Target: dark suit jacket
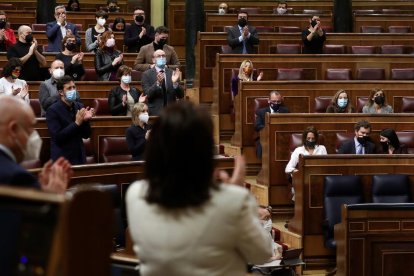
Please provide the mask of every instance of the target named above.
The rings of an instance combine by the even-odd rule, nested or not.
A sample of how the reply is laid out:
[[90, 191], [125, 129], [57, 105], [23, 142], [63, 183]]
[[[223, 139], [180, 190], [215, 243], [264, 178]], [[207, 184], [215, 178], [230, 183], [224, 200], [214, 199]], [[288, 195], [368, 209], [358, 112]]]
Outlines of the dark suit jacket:
[[62, 156], [66, 158], [72, 165], [83, 164], [86, 162], [86, 156], [82, 138], [88, 138], [91, 134], [90, 122], [83, 122], [79, 127], [75, 122], [76, 112], [83, 107], [79, 102], [74, 102], [71, 110], [61, 99], [48, 108], [46, 115], [46, 120], [49, 132], [51, 136], [51, 158], [55, 160]]
[[95, 54], [95, 68], [96, 72], [98, 75], [98, 80], [101, 81], [109, 81], [112, 73], [116, 74], [118, 69], [124, 63], [123, 61], [114, 66], [112, 64], [113, 60], [118, 57], [121, 53], [120, 51], [116, 50], [110, 52], [100, 49], [98, 49]]
[[[157, 72], [156, 67], [149, 69], [143, 73], [141, 80], [143, 91], [147, 97], [149, 112], [149, 116], [158, 116], [163, 108], [164, 106], [164, 92], [162, 86], [157, 86]], [[173, 71], [169, 68], [165, 68], [166, 92], [167, 104], [174, 102], [178, 99], [184, 97], [184, 93], [183, 89], [179, 84], [177, 88], [174, 88], [171, 79]]]
[[[128, 106], [127, 105], [123, 106], [122, 103], [122, 98], [127, 92], [123, 90], [120, 86], [115, 86], [117, 87], [112, 88], [109, 94], [108, 98], [108, 102], [110, 111], [113, 116], [123, 116], [127, 115]], [[130, 93], [135, 103], [137, 103], [139, 99], [141, 92], [139, 91], [134, 87], [130, 87]]]
[[[234, 27], [229, 28], [227, 34], [228, 34], [227, 39], [229, 45], [232, 49], [232, 53], [235, 54], [241, 54], [243, 50], [243, 40], [241, 43], [239, 40], [240, 35], [241, 37], [241, 33], [238, 25], [232, 26]], [[249, 33], [250, 31], [250, 36], [246, 41], [246, 49], [248, 54], [252, 54], [256, 53], [256, 49], [253, 46], [259, 44], [259, 40], [257, 32], [255, 27], [248, 25]]]
[[[255, 129], [257, 131], [259, 131], [264, 128], [265, 120], [265, 114], [271, 112], [269, 105], [268, 107], [263, 108], [256, 110], [256, 114]], [[289, 113], [289, 109], [285, 106], [283, 105], [282, 104], [276, 112], [277, 113]]]
[[[343, 142], [338, 151], [338, 154], [356, 154], [356, 151], [354, 138], [351, 138], [353, 139]], [[374, 154], [376, 153], [375, 144], [373, 143], [368, 141], [366, 144], [365, 149], [365, 154]]]
[[133, 161], [137, 161], [145, 159], [144, 158], [144, 153], [146, 142], [145, 136], [147, 131], [150, 129], [150, 125], [145, 124], [143, 129], [140, 126], [132, 125], [126, 130], [126, 138], [129, 151], [131, 152]]
[[[62, 27], [57, 24], [57, 21], [55, 21], [47, 23], [46, 28], [46, 34], [48, 38], [48, 43], [47, 52], [61, 52], [61, 43], [63, 39], [62, 35], [61, 28]], [[80, 45], [81, 43], [81, 39], [77, 31], [75, 24], [68, 22], [66, 22], [65, 28], [71, 31], [72, 33], [76, 38], [77, 44]]]
[[0, 149], [0, 185], [5, 184], [14, 186], [27, 187], [40, 188], [40, 185], [35, 177], [25, 169], [15, 162], [5, 153]]

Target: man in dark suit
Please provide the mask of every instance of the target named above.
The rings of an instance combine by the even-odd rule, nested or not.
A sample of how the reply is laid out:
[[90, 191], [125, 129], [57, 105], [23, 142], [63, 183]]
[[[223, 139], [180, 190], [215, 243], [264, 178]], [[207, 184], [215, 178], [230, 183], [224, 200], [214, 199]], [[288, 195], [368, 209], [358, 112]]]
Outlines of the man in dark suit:
[[344, 142], [340, 147], [337, 154], [372, 154], [376, 153], [375, 144], [369, 140], [369, 135], [371, 131], [371, 125], [367, 120], [363, 120], [356, 123], [354, 127], [355, 133], [355, 137], [351, 140]]
[[181, 73], [179, 69], [172, 70], [166, 66], [166, 53], [162, 50], [156, 50], [153, 55], [153, 59], [154, 67], [145, 71], [142, 76], [141, 81], [144, 94], [147, 96], [149, 112], [149, 116], [158, 116], [163, 108], [168, 104], [176, 101], [176, 100], [184, 97], [184, 92], [179, 83]]
[[238, 12], [238, 24], [228, 29], [228, 33], [227, 40], [229, 45], [232, 49], [232, 54], [252, 54], [256, 53], [255, 45], [259, 44], [259, 40], [256, 28], [252, 26], [247, 24], [248, 22], [248, 12]]
[[[283, 104], [283, 96], [277, 91], [275, 90], [270, 92], [268, 102], [269, 106], [256, 110], [255, 117], [255, 128], [256, 132], [260, 132], [264, 127], [265, 121], [265, 114], [268, 113], [289, 113], [289, 109], [285, 106]], [[262, 154], [262, 150], [260, 142], [260, 138], [258, 135], [255, 140], [256, 142], [256, 156], [261, 159]]]
[[80, 45], [81, 43], [81, 39], [77, 32], [76, 25], [66, 21], [66, 10], [64, 6], [56, 6], [55, 9], [55, 15], [56, 21], [51, 22], [47, 23], [46, 28], [46, 34], [48, 38], [48, 43], [47, 52], [61, 52], [61, 44], [64, 37], [68, 34], [73, 34], [76, 38], [77, 44]]
[[86, 163], [86, 157], [85, 150], [82, 138], [89, 138], [91, 134], [91, 129], [89, 121], [94, 115], [94, 110], [91, 108], [84, 108], [82, 104], [76, 101], [77, 95], [75, 83], [71, 77], [66, 75], [57, 81], [57, 89], [60, 95], [60, 99], [49, 107], [46, 112], [46, 121], [51, 138], [51, 158], [55, 160], [62, 156], [69, 160], [72, 164], [82, 164]]

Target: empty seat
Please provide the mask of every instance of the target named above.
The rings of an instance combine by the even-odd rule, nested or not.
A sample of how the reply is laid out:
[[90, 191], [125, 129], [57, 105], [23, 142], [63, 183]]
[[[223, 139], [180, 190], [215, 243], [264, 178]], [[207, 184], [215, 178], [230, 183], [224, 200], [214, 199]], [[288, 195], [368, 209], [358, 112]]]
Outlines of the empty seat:
[[96, 163], [96, 159], [95, 154], [92, 143], [91, 142], [90, 138], [86, 138], [88, 139], [83, 139], [83, 142], [85, 150], [86, 160], [86, 164], [92, 164]]
[[414, 97], [402, 97], [402, 103], [401, 112], [406, 113], [414, 113]]
[[108, 98], [97, 98], [93, 100], [92, 107], [95, 111], [95, 115], [100, 116], [110, 116], [111, 114], [109, 109]]
[[85, 68], [85, 73], [82, 78], [83, 81], [97, 81], [98, 76], [97, 75], [95, 68]]
[[353, 10], [353, 13], [357, 15], [368, 14], [376, 14], [381, 12], [379, 10], [369, 9], [361, 9], [359, 10]]
[[391, 79], [394, 80], [414, 80], [414, 68], [395, 68], [391, 69]]
[[326, 113], [326, 110], [329, 105], [331, 102], [332, 101], [332, 97], [328, 96], [317, 96], [319, 97], [315, 97], [314, 109], [314, 113]]
[[303, 69], [299, 68], [281, 68], [277, 69], [277, 80], [300, 80], [304, 79], [304, 76]]
[[408, 154], [413, 154], [414, 152], [414, 132], [412, 131], [399, 131], [401, 132], [396, 132], [397, 135], [401, 145], [404, 145], [407, 149]]
[[277, 53], [280, 54], [300, 54], [301, 52], [301, 45], [299, 44], [278, 44], [276, 45]]
[[386, 8], [384, 8], [381, 10], [382, 14], [389, 14], [400, 15], [402, 12], [402, 10], [400, 9]]
[[279, 26], [278, 29], [279, 32], [282, 33], [286, 33], [301, 32], [301, 28], [296, 26]]
[[259, 14], [261, 12], [261, 8], [255, 7], [241, 7], [239, 10], [239, 12], [247, 12], [249, 14]]
[[228, 45], [221, 45], [221, 53], [224, 54], [228, 54], [232, 53], [232, 48]]
[[385, 69], [383, 68], [361, 68], [357, 69], [357, 74], [356, 79], [359, 80], [385, 80]]
[[391, 33], [410, 33], [411, 31], [411, 26], [389, 26], [388, 28], [388, 32]]
[[368, 97], [364, 96], [365, 97], [357, 97], [357, 111], [358, 113], [362, 113], [362, 111], [363, 107], [367, 104], [368, 100]]
[[131, 73], [131, 77], [132, 81], [141, 81], [142, 71], [132, 70]]
[[234, 26], [227, 25], [229, 26], [224, 26], [223, 29], [224, 32], [229, 32], [227, 31], [233, 27]]
[[405, 46], [403, 45], [382, 45], [380, 48], [381, 55], [382, 54], [404, 54], [405, 50]]
[[0, 10], [16, 10], [16, 7], [12, 6], [14, 5], [10, 3], [0, 3]]
[[46, 24], [37, 23], [33, 23], [31, 27], [32, 27], [32, 31], [40, 31], [45, 32], [46, 30]]
[[323, 52], [326, 54], [344, 54], [346, 53], [346, 49], [345, 45], [335, 45], [326, 44], [323, 48]]
[[361, 46], [357, 45], [355, 46], [351, 46], [351, 53], [354, 54], [374, 54], [378, 51], [376, 51], [377, 47], [375, 46]]
[[380, 26], [361, 26], [361, 33], [381, 33], [383, 32], [383, 28]]
[[351, 69], [347, 68], [328, 68], [325, 73], [325, 79], [328, 80], [351, 80], [352, 78], [352, 74]]
[[363, 203], [362, 187], [360, 177], [356, 175], [331, 175], [325, 176], [324, 183], [324, 193], [323, 191], [324, 198], [324, 228], [325, 246], [332, 249], [336, 248], [336, 242], [334, 238], [334, 225], [341, 221], [341, 208], [343, 204], [354, 204]]
[[316, 9], [303, 9], [302, 13], [305, 14], [317, 15], [325, 13], [324, 12], [324, 11]]
[[30, 99], [30, 105], [35, 115], [35, 117], [41, 117], [41, 109], [39, 99]]
[[411, 194], [408, 175], [400, 174], [386, 174], [382, 175], [374, 175], [372, 178], [372, 203], [407, 203], [411, 201]]
[[270, 26], [256, 26], [256, 28], [257, 32], [261, 33], [262, 32], [274, 32], [274, 27]]
[[355, 137], [355, 133], [353, 132], [339, 132], [337, 133], [336, 134], [335, 149], [335, 153], [338, 153], [338, 151], [341, 145], [345, 142], [349, 140], [354, 138]]
[[103, 163], [111, 162], [132, 161], [132, 156], [128, 148], [127, 142], [125, 136], [113, 136], [111, 137], [100, 137], [99, 151], [100, 157], [100, 162], [105, 162]]

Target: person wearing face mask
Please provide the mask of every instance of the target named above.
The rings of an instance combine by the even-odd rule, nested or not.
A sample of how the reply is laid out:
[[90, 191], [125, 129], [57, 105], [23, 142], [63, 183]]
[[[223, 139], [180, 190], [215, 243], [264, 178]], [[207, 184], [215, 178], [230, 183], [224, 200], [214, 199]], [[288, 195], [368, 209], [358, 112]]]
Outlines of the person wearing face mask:
[[19, 79], [20, 74], [22, 65], [21, 60], [17, 58], [13, 58], [8, 61], [4, 67], [2, 72], [3, 76], [0, 80], [0, 95], [2, 94], [14, 96], [23, 100], [30, 105], [29, 93], [29, 89], [26, 81]]
[[269, 259], [269, 261], [278, 260], [282, 258], [283, 248], [281, 245], [277, 244], [274, 240], [273, 226], [272, 222], [272, 218], [271, 214], [272, 208], [271, 206], [266, 206], [260, 205], [258, 208], [259, 218], [266, 233], [269, 237], [269, 239], [272, 249], [272, 255]]
[[146, 102], [146, 96], [140, 91], [136, 88], [131, 86], [131, 76], [132, 68], [125, 65], [122, 65], [118, 70], [117, 75], [121, 84], [111, 89], [108, 98], [109, 110], [113, 116], [131, 116], [131, 112], [134, 106], [138, 102]]
[[84, 53], [82, 52], [78, 52], [77, 49], [76, 39], [74, 35], [68, 34], [62, 41], [62, 47], [64, 50], [60, 53], [56, 55], [56, 59], [61, 60], [64, 64], [64, 71], [66, 75], [70, 75], [75, 81], [81, 80], [81, 79], [85, 72], [83, 65], [83, 61]]
[[95, 69], [98, 76], [98, 80], [107, 81], [114, 81], [118, 80], [116, 76], [117, 72], [119, 68], [123, 63], [123, 55], [120, 51], [116, 49], [114, 34], [110, 31], [107, 31], [102, 34], [99, 44], [99, 47], [95, 55]]
[[144, 159], [144, 153], [146, 141], [148, 140], [150, 133], [151, 126], [148, 124], [149, 116], [148, 111], [148, 107], [145, 103], [141, 102], [135, 104], [132, 109], [131, 116], [133, 124], [126, 130], [126, 137], [128, 148], [131, 153], [133, 161], [139, 161]]
[[224, 3], [220, 3], [218, 8], [218, 12], [220, 15], [227, 14], [228, 12], [228, 6], [227, 4], [223, 2]]
[[51, 138], [51, 157], [54, 161], [63, 156], [73, 165], [86, 164], [86, 157], [83, 139], [89, 138], [91, 134], [91, 127], [89, 122], [94, 115], [94, 109], [88, 107], [84, 108], [82, 104], [76, 101], [77, 93], [75, 84], [73, 80], [70, 76], [65, 76], [57, 81], [57, 88], [59, 92], [60, 99], [49, 107], [46, 113], [46, 122]]
[[114, 32], [125, 32], [126, 26], [126, 22], [124, 18], [122, 17], [116, 17], [112, 24], [112, 28]]
[[38, 178], [27, 171], [19, 164], [26, 160], [39, 160], [42, 141], [38, 133], [34, 128], [36, 121], [33, 111], [30, 106], [20, 100], [8, 95], [0, 95], [0, 108], [3, 114], [0, 119], [0, 130], [2, 134], [0, 138], [0, 185], [9, 185], [19, 187], [28, 187], [41, 189], [50, 192], [63, 193], [65, 192], [72, 173], [71, 168], [71, 164], [63, 158], [58, 159], [55, 163], [48, 161], [44, 166]]
[[227, 40], [228, 44], [232, 49], [232, 54], [255, 54], [256, 50], [255, 45], [259, 45], [259, 39], [258, 34], [256, 28], [248, 24], [248, 13], [243, 11], [244, 12], [238, 12], [237, 17], [238, 15], [238, 24], [228, 29], [227, 34]]
[[[64, 63], [60, 60], [54, 60], [51, 64], [49, 70], [51, 77], [45, 81], [41, 82], [39, 89], [39, 98], [41, 109], [41, 116], [44, 117], [48, 108], [54, 103], [60, 99], [60, 95], [57, 88], [57, 84], [58, 80], [62, 78], [65, 74]], [[80, 101], [80, 97], [78, 93], [75, 100]]]
[[376, 148], [374, 143], [370, 141], [369, 136], [371, 132], [371, 124], [365, 120], [361, 120], [355, 124], [354, 128], [355, 132], [355, 136], [353, 139], [346, 141], [342, 143], [338, 150], [338, 154], [372, 154], [376, 153]]
[[305, 54], [322, 54], [323, 52], [323, 47], [324, 43], [326, 40], [326, 34], [325, 30], [322, 29], [322, 24], [320, 20], [319, 16], [313, 16], [309, 21], [309, 25], [308, 29], [307, 29], [302, 32], [303, 52]]
[[104, 11], [102, 10], [98, 10], [95, 14], [96, 24], [95, 26], [87, 29], [85, 33], [85, 42], [86, 50], [90, 52], [96, 52], [99, 46], [99, 41], [102, 34], [106, 31], [111, 30], [105, 25], [106, 23], [108, 18], [108, 14]]
[[231, 80], [231, 86], [232, 98], [234, 98], [238, 93], [238, 84], [240, 80], [243, 81], [259, 81], [261, 80], [263, 76], [263, 72], [260, 72], [258, 76], [257, 77], [254, 73], [254, 69], [253, 64], [251, 60], [243, 60], [240, 66], [239, 71], [237, 76], [233, 76]]
[[47, 52], [61, 52], [61, 43], [64, 37], [68, 34], [73, 34], [76, 38], [76, 42], [79, 47], [81, 43], [81, 39], [79, 35], [75, 24], [66, 21], [66, 10], [65, 6], [61, 5], [55, 7], [55, 14], [54, 14], [56, 21], [50, 22], [46, 24], [46, 35], [48, 39], [48, 43]]
[[387, 104], [385, 92], [384, 90], [377, 88], [375, 88], [371, 90], [368, 100], [367, 104], [363, 107], [362, 111], [363, 113], [374, 114], [382, 114], [393, 113], [393, 108], [389, 105]]
[[348, 95], [346, 91], [342, 89], [341, 89], [337, 91], [332, 99], [331, 103], [329, 105], [326, 110], [326, 113], [355, 113], [355, 109], [349, 99]]
[[408, 154], [408, 150], [405, 144], [401, 144], [398, 137], [396, 133], [393, 129], [389, 128], [386, 128], [380, 131], [380, 141], [382, 148], [382, 149], [381, 153], [386, 154]]
[[21, 25], [18, 30], [18, 41], [8, 49], [7, 53], [7, 57], [10, 61], [11, 58], [19, 58], [22, 63], [21, 73], [19, 78], [28, 81], [40, 81], [45, 79], [44, 74], [42, 68], [47, 66], [46, 58], [38, 51], [38, 45], [36, 39], [33, 38], [32, 31], [30, 27], [25, 25]]
[[177, 54], [172, 46], [166, 44], [169, 34], [169, 29], [163, 26], [158, 26], [155, 31], [155, 37], [153, 42], [146, 45], [142, 46], [138, 54], [133, 66], [134, 70], [141, 71], [143, 72], [150, 68], [154, 68], [155, 64], [153, 58], [154, 51], [161, 50], [165, 53], [166, 64], [169, 68], [173, 69], [179, 68], [180, 64]]
[[[310, 127], [306, 127], [302, 134], [302, 141], [303, 145], [298, 147], [292, 152], [291, 157], [285, 169], [285, 173], [288, 174], [289, 179], [292, 179], [293, 174], [298, 171], [297, 167], [299, 160], [299, 156], [302, 155], [306, 156], [311, 155], [326, 155], [327, 153], [325, 146], [318, 144], [319, 134], [316, 128], [312, 126], [308, 126]], [[294, 188], [293, 185], [291, 190], [292, 194], [292, 200], [295, 201], [294, 192]]]
[[166, 53], [162, 50], [157, 50], [154, 52], [153, 59], [154, 67], [144, 72], [141, 79], [143, 91], [147, 97], [150, 116], [158, 116], [164, 108], [166, 106], [184, 97], [184, 91], [179, 82], [180, 81], [181, 73], [178, 67], [174, 70], [166, 66]]
[[120, 8], [119, 8], [117, 0], [108, 0], [107, 3], [107, 9], [109, 13], [119, 12], [120, 10]]
[[138, 53], [142, 46], [146, 45], [153, 42], [155, 37], [155, 32], [154, 27], [149, 24], [145, 22], [145, 12], [142, 7], [137, 7], [134, 9], [133, 20], [130, 26], [126, 27], [124, 35], [124, 43], [128, 48], [128, 53]]
[[14, 30], [10, 28], [8, 23], [7, 21], [6, 14], [4, 11], [0, 10], [0, 52], [6, 52], [10, 46], [14, 45], [16, 42], [16, 38], [14, 32]]
[[66, 9], [68, 11], [80, 11], [80, 4], [78, 0], [69, 0], [67, 4]]
[[283, 15], [287, 13], [287, 3], [284, 1], [280, 1], [279, 0], [278, 5], [276, 9], [276, 14], [281, 15]]

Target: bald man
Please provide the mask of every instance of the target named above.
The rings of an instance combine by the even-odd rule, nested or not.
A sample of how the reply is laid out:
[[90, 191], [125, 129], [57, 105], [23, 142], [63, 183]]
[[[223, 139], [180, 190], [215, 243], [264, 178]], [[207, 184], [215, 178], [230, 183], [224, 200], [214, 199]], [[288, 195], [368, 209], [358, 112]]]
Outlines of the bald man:
[[7, 56], [8, 59], [15, 57], [20, 59], [23, 64], [22, 69], [20, 76], [20, 79], [23, 79], [27, 81], [40, 81], [44, 80], [43, 71], [40, 67], [46, 67], [47, 65], [46, 58], [39, 52], [37, 48], [38, 44], [35, 38], [33, 38], [32, 31], [30, 27], [26, 25], [21, 25], [18, 30], [18, 39], [17, 43], [12, 46], [8, 49]]
[[154, 66], [143, 73], [141, 81], [144, 94], [147, 96], [149, 113], [150, 116], [158, 116], [162, 110], [164, 106], [177, 100], [184, 97], [184, 93], [183, 89], [179, 84], [181, 72], [178, 68], [174, 70], [166, 66], [167, 61], [166, 54], [163, 50], [156, 50], [153, 55], [152, 60]]
[[35, 128], [36, 120], [34, 114], [30, 106], [20, 99], [7, 95], [0, 95], [0, 110], [2, 110], [2, 115], [0, 118], [0, 131], [2, 135], [0, 135], [0, 185], [4, 184], [14, 186], [38, 188], [48, 192], [64, 193], [67, 187], [72, 172], [70, 163], [66, 160], [62, 158], [53, 163], [49, 161], [45, 164], [40, 174], [38, 179], [18, 164], [25, 160], [34, 160], [39, 158], [42, 141]]

